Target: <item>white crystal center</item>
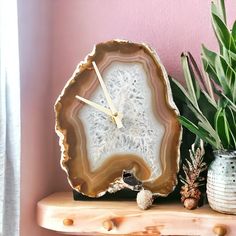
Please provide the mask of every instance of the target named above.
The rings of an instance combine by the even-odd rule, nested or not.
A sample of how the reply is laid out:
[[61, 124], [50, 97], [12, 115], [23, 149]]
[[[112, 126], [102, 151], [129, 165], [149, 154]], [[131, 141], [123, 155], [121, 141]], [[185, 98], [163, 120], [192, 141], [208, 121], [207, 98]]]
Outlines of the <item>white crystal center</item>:
[[[104, 72], [102, 76], [116, 109], [123, 114], [122, 122], [124, 127], [119, 129], [109, 116], [94, 108], [88, 105], [84, 105], [80, 112], [79, 116], [84, 126], [87, 139], [87, 152], [91, 170], [95, 170], [103, 163], [105, 159], [113, 155], [120, 154], [130, 154], [137, 155], [143, 159], [151, 169], [151, 179], [155, 179], [161, 174], [160, 161], [160, 155], [159, 157], [161, 143], [164, 133], [164, 127], [157, 119], [154, 115], [153, 108], [153, 103], [151, 95], [151, 91], [146, 72], [141, 63], [129, 63], [113, 62]], [[89, 99], [107, 108], [109, 108], [100, 85], [96, 90]]]

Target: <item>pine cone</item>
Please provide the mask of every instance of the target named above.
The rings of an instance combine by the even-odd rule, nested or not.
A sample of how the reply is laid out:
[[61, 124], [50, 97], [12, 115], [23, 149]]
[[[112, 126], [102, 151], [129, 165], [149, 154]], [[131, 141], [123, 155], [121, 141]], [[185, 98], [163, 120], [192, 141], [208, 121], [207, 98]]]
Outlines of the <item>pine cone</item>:
[[183, 164], [183, 169], [185, 176], [185, 177], [180, 176], [180, 181], [184, 184], [181, 188], [180, 195], [181, 193], [181, 201], [187, 209], [195, 209], [198, 205], [199, 199], [200, 201], [201, 193], [198, 187], [203, 184], [204, 178], [199, 175], [207, 168], [207, 164], [203, 162], [203, 158], [204, 152], [203, 142], [200, 139], [200, 145], [197, 149], [193, 143], [192, 148], [193, 149], [189, 150], [190, 156], [190, 160], [186, 160], [187, 165]]
[[193, 187], [186, 184], [187, 185], [182, 186], [181, 189], [180, 194], [181, 192], [181, 202], [182, 202], [186, 201], [184, 200], [188, 198], [193, 198], [197, 200], [198, 202], [200, 199], [201, 193], [199, 189], [197, 188], [199, 187]]
[[194, 198], [189, 198], [185, 199], [184, 203], [184, 207], [188, 209], [188, 210], [192, 210], [197, 208], [198, 204], [198, 200], [197, 200]]
[[192, 187], [186, 184], [187, 185], [182, 186], [181, 189], [180, 194], [181, 192], [181, 201], [187, 209], [195, 209], [198, 205], [199, 199], [200, 201], [201, 194], [200, 189], [199, 191], [198, 187], [192, 186]]

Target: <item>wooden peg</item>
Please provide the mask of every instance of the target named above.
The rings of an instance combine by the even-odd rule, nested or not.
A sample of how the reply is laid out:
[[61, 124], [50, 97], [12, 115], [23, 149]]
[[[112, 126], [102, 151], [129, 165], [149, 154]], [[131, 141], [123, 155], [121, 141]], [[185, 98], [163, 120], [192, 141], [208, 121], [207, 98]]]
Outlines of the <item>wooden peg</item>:
[[225, 236], [227, 232], [227, 230], [226, 226], [222, 225], [215, 225], [213, 229], [213, 233], [214, 232], [216, 236]]
[[71, 219], [67, 218], [69, 219], [65, 219], [64, 218], [63, 223], [65, 226], [69, 226], [73, 225], [74, 222], [73, 219]]
[[108, 231], [110, 231], [114, 228], [114, 224], [112, 220], [105, 220], [103, 223], [103, 227]]

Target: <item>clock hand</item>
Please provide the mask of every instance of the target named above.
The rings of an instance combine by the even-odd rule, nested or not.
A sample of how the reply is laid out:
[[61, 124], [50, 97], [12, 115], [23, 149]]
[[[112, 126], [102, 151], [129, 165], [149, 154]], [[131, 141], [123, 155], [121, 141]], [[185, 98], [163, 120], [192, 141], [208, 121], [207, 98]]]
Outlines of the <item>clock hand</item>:
[[114, 106], [110, 96], [104, 82], [100, 73], [95, 62], [93, 61], [92, 63], [98, 78], [104, 94], [108, 103], [109, 106], [113, 114], [117, 113], [117, 112]]
[[79, 100], [80, 100], [89, 105], [95, 108], [108, 115], [109, 116], [113, 117], [113, 115], [111, 111], [111, 110], [108, 109], [98, 104], [84, 98], [77, 95], [75, 97]]
[[110, 109], [108, 109], [98, 104], [84, 98], [77, 95], [75, 97], [79, 100], [80, 100], [89, 105], [95, 108], [108, 115], [109, 117], [110, 115], [116, 124], [118, 128], [122, 128], [123, 126], [121, 122], [120, 121], [122, 118], [122, 114], [119, 114], [117, 113], [113, 115]]
[[112, 101], [107, 89], [100, 73], [94, 60], [92, 63], [98, 78], [104, 94], [106, 98], [108, 104], [113, 115], [113, 117], [116, 123], [118, 128], [122, 128], [123, 126], [122, 122], [121, 121], [122, 117], [117, 111]]

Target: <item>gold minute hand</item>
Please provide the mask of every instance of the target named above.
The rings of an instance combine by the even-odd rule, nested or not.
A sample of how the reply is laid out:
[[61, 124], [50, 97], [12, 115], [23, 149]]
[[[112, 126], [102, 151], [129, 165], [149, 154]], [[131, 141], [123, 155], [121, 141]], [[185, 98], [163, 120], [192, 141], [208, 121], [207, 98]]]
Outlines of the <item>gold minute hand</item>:
[[111, 111], [111, 110], [108, 109], [98, 104], [84, 98], [77, 95], [75, 96], [78, 100], [82, 101], [87, 104], [106, 114], [109, 116], [113, 117], [113, 115]]
[[104, 82], [100, 73], [95, 62], [93, 61], [92, 63], [98, 78], [104, 94], [106, 98], [108, 104], [113, 114], [117, 113], [117, 111], [114, 106], [110, 96]]
[[122, 128], [123, 126], [121, 120], [121, 116], [117, 111], [112, 101], [107, 89], [100, 73], [94, 60], [92, 63], [98, 78], [104, 94], [111, 111], [118, 128]]

